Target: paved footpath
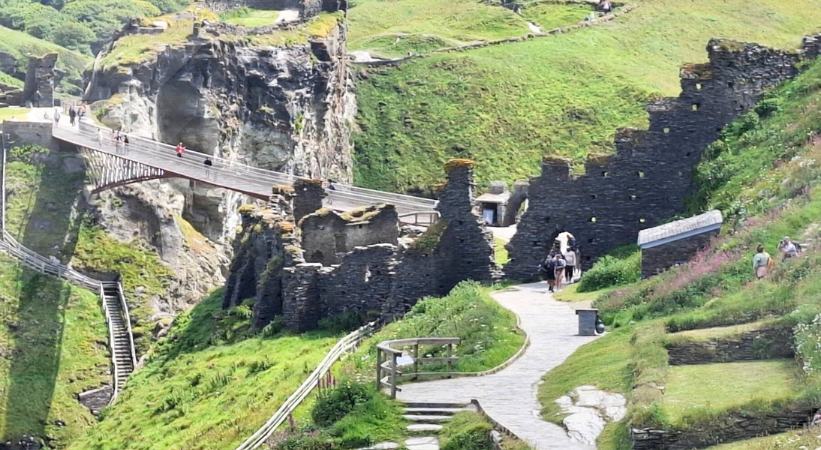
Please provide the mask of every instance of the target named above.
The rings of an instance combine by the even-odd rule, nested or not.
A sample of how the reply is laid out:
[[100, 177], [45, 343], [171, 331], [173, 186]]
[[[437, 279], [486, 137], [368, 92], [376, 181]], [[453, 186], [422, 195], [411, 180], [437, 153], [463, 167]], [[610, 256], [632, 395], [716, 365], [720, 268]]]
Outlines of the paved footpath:
[[494, 299], [520, 317], [521, 327], [530, 338], [530, 345], [520, 357], [508, 367], [494, 374], [481, 377], [469, 377], [405, 384], [397, 395], [400, 400], [408, 402], [466, 402], [476, 398], [488, 415], [509, 429], [536, 449], [586, 450], [590, 447], [570, 439], [562, 427], [542, 420], [539, 415], [541, 407], [536, 397], [538, 384], [544, 373], [559, 365], [580, 346], [594, 339], [577, 335], [577, 317], [570, 304], [556, 301], [547, 292], [545, 283], [531, 283], [512, 287], [492, 294]]

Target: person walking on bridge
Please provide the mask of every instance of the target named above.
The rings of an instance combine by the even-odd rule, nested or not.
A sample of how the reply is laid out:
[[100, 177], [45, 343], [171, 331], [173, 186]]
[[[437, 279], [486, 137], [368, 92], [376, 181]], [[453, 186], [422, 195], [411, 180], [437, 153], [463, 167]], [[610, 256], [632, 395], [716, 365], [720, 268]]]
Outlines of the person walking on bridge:
[[76, 121], [77, 111], [73, 103], [69, 108], [68, 115], [69, 113], [70, 125], [74, 127]]
[[179, 142], [175, 149], [176, 153], [179, 158], [182, 158], [185, 150], [185, 147], [182, 142]]
[[206, 179], [210, 178], [211, 174], [211, 169], [213, 165], [213, 161], [209, 158], [206, 157], [204, 161], [203, 162], [205, 169], [205, 175]]

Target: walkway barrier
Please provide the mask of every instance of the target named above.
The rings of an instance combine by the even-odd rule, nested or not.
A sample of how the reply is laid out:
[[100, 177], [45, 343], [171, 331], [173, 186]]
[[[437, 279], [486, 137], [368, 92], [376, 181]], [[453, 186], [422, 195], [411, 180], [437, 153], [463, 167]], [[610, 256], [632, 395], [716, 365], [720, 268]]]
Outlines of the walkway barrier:
[[[253, 167], [235, 160], [231, 160], [186, 149], [182, 157], [177, 157], [174, 146], [137, 136], [129, 135], [129, 145], [117, 144], [110, 129], [99, 127], [87, 121], [83, 121], [76, 127], [62, 125], [53, 127], [53, 136], [57, 139], [166, 172], [155, 177], [177, 176], [232, 190], [265, 200], [271, 196], [273, 186], [285, 184], [289, 185], [301, 178], [290, 174]], [[382, 203], [394, 205], [400, 213], [419, 211], [435, 212], [436, 200], [363, 188], [337, 183], [328, 183], [326, 191], [328, 195], [325, 201], [327, 207], [341, 210]], [[206, 158], [212, 162], [210, 166], [205, 165]], [[135, 176], [135, 181], [142, 179]]]
[[376, 322], [371, 322], [342, 338], [335, 345], [302, 384], [285, 402], [263, 426], [239, 446], [235, 450], [247, 450], [256, 449], [263, 445], [273, 434], [279, 426], [291, 417], [294, 411], [310, 394], [316, 388], [320, 386], [324, 378], [330, 371], [334, 363], [341, 359], [343, 355], [354, 350], [363, 339], [373, 333], [376, 327]]
[[429, 227], [438, 221], [440, 217], [438, 211], [410, 211], [412, 212], [403, 213], [398, 216], [400, 224], [405, 225], [409, 225]]
[[[109, 404], [114, 402], [125, 380], [132, 372], [136, 364], [136, 356], [128, 309], [120, 282], [106, 282], [94, 279], [77, 271], [53, 257], [46, 257], [31, 250], [20, 243], [5, 229], [5, 217], [6, 195], [5, 189], [6, 170], [6, 157], [5, 142], [3, 142], [2, 155], [2, 175], [0, 179], [0, 227], [3, 231], [0, 235], [0, 251], [14, 258], [24, 266], [39, 273], [61, 278], [73, 284], [97, 293], [100, 297], [104, 314], [109, 332], [109, 345], [111, 353], [113, 372], [113, 392]], [[107, 286], [117, 291], [117, 301], [112, 305], [107, 302], [105, 291]], [[130, 367], [122, 368], [120, 361], [130, 361]], [[125, 322], [120, 326], [115, 326], [120, 322]]]
[[[453, 371], [453, 365], [459, 358], [453, 355], [454, 346], [460, 343], [462, 339], [455, 337], [419, 337], [384, 341], [377, 345], [376, 379], [377, 389], [381, 390], [384, 386], [390, 389], [390, 395], [391, 399], [396, 399], [396, 392], [401, 390], [398, 386], [398, 381], [401, 376], [410, 375], [415, 379], [420, 376], [429, 376], [450, 377], [459, 373]], [[412, 371], [404, 371], [400, 369], [399, 358], [403, 355], [406, 348], [413, 348], [412, 363]], [[434, 363], [443, 364], [447, 367], [446, 371], [429, 372], [419, 371], [420, 365]], [[430, 355], [420, 351], [420, 346], [431, 346], [436, 348]], [[446, 356], [433, 356], [433, 354], [439, 354], [443, 349]], [[411, 366], [411, 364], [407, 364], [400, 367]]]

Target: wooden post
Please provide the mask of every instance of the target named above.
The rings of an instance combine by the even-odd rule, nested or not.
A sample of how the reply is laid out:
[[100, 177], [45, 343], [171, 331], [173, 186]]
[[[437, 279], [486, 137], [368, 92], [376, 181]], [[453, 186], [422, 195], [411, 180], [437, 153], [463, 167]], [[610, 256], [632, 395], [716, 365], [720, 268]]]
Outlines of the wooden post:
[[396, 398], [396, 389], [397, 361], [397, 353], [391, 353], [391, 398], [394, 399]]
[[377, 346], [377, 350], [376, 373], [376, 386], [378, 391], [381, 391], [381, 367], [383, 362], [382, 357], [382, 351]]
[[414, 347], [414, 375], [413, 379], [415, 380], [419, 377], [415, 374], [418, 374], [419, 370], [419, 344], [417, 341]]
[[452, 373], [453, 371], [452, 364], [453, 344], [449, 342], [448, 346], [448, 350], [447, 354], [448, 358], [447, 362], [448, 372], [448, 378], [452, 378], [451, 372]]

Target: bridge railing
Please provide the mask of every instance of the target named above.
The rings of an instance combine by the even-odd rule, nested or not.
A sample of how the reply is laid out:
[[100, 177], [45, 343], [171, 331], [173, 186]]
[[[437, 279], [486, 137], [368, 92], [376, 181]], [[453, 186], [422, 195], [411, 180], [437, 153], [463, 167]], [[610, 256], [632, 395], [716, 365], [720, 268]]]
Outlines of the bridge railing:
[[[175, 158], [175, 146], [162, 143], [138, 136], [129, 136], [128, 150], [121, 156], [128, 158], [127, 153], [136, 150], [167, 160], [173, 156], [173, 166], [195, 169], [199, 172], [205, 172], [204, 160], [209, 159], [213, 162], [209, 170], [218, 175], [224, 171], [226, 175], [241, 176], [246, 181], [261, 184], [262, 194], [270, 195], [272, 186], [276, 184], [291, 184], [302, 177], [275, 171], [253, 167], [239, 162], [186, 149], [183, 158]], [[385, 203], [395, 204], [398, 208], [416, 210], [433, 210], [437, 204], [436, 200], [363, 188], [340, 183], [333, 183], [328, 191], [331, 202], [335, 199], [348, 200], [366, 204]], [[103, 128], [84, 121], [78, 127], [54, 126], [54, 135], [60, 139], [92, 148], [97, 148], [108, 153], [117, 154], [110, 129]], [[97, 134], [99, 129], [102, 135], [102, 146], [108, 146], [115, 149], [115, 152], [101, 147]], [[207, 177], [202, 177], [202, 181], [208, 183]]]
[[343, 355], [355, 349], [360, 342], [375, 330], [376, 323], [372, 322], [349, 334], [336, 343], [314, 370], [299, 387], [261, 428], [239, 446], [235, 450], [249, 450], [259, 448], [271, 437], [278, 427], [288, 419], [299, 405], [310, 395], [314, 388], [318, 387], [324, 376], [329, 373], [334, 363], [338, 361]]
[[[396, 392], [402, 390], [398, 386], [399, 378], [406, 375], [411, 375], [414, 379], [420, 376], [430, 376], [449, 377], [457, 373], [453, 371], [453, 365], [458, 359], [453, 353], [455, 345], [460, 343], [462, 339], [455, 337], [418, 337], [413, 338], [384, 341], [377, 345], [376, 372], [376, 384], [378, 391], [385, 387], [389, 389], [391, 398], [396, 398]], [[445, 364], [447, 371], [428, 372], [420, 371], [420, 366], [434, 363]], [[400, 369], [399, 358], [403, 356], [406, 348], [411, 348], [413, 352], [412, 357], [412, 364], [401, 365], [410, 369]], [[445, 350], [445, 356], [433, 356], [419, 350], [421, 346], [430, 346]]]

